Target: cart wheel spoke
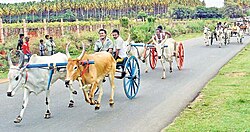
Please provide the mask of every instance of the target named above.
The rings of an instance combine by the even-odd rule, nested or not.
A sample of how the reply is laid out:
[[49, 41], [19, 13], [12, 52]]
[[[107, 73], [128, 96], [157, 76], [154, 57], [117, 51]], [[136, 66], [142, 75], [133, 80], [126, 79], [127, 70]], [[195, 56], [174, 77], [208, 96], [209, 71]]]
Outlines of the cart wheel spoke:
[[139, 87], [136, 81], [133, 81], [136, 88], [137, 88], [135, 92], [136, 94], [138, 91], [138, 87]]
[[129, 84], [130, 81], [127, 81], [125, 85], [125, 86]]

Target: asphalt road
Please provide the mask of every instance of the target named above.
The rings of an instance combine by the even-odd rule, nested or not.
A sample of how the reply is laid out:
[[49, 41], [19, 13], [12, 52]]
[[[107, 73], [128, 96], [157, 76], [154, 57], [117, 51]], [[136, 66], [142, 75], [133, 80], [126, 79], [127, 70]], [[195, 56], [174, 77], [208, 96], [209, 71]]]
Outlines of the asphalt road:
[[[46, 119], [43, 118], [46, 109], [45, 104], [45, 92], [37, 96], [33, 94], [31, 95], [28, 106], [25, 112], [23, 120], [20, 124], [14, 124], [13, 121], [19, 113], [21, 109], [23, 94], [21, 88], [12, 99], [6, 96], [7, 87], [8, 83], [0, 84], [0, 131], [26, 131], [63, 131], [78, 131], [119, 132], [132, 132], [137, 131], [154, 132], [159, 131], [173, 121], [176, 116], [186, 107], [188, 103], [194, 99], [202, 88], [219, 70], [222, 66], [226, 63], [250, 41], [250, 37], [245, 37], [242, 45], [237, 43], [236, 42], [236, 38], [232, 38], [230, 45], [219, 48], [217, 44], [207, 47], [203, 43], [203, 38], [198, 38], [184, 41], [185, 55], [185, 62], [183, 71], [177, 71], [176, 63], [174, 66], [174, 72], [172, 73], [167, 72], [167, 78], [164, 80], [161, 79], [161, 67], [159, 62], [155, 71], [150, 70], [149, 73], [142, 73], [141, 78], [141, 88], [136, 98], [132, 100], [127, 99], [123, 90], [122, 80], [116, 80], [115, 103], [114, 108], [110, 108], [108, 103], [110, 92], [109, 84], [105, 82], [101, 109], [99, 111], [95, 111], [93, 106], [88, 105], [84, 101], [82, 92], [78, 89], [78, 85], [74, 83], [74, 88], [78, 91], [78, 95], [75, 98], [75, 108], [68, 108], [69, 96], [67, 88], [64, 87], [64, 83], [61, 81], [56, 82], [51, 89], [51, 105], [52, 119]], [[144, 65], [140, 68], [144, 71]]]

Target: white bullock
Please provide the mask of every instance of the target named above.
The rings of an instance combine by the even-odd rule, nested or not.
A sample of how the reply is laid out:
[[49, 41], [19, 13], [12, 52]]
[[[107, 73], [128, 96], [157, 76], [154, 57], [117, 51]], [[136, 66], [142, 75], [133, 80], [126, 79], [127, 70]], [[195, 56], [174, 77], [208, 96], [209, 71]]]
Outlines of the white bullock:
[[[18, 65], [19, 66], [14, 66], [12, 63], [10, 53], [8, 56], [8, 62], [10, 67], [8, 75], [9, 82], [9, 86], [7, 92], [7, 96], [12, 97], [14, 96], [17, 90], [21, 88], [24, 90], [24, 94], [22, 108], [20, 113], [14, 121], [14, 123], [20, 123], [23, 118], [24, 112], [27, 106], [30, 94], [33, 93], [37, 95], [43, 91], [46, 91], [46, 96], [45, 101], [47, 108], [46, 112], [44, 117], [47, 119], [50, 118], [51, 114], [49, 104], [50, 106], [50, 90], [47, 88], [48, 84], [49, 72], [51, 71], [47, 68], [26, 68], [26, 66], [23, 67], [23, 63]], [[51, 56], [42, 56], [32, 55], [30, 59], [28, 64], [41, 64], [58, 63], [67, 62], [67, 56], [62, 53], [58, 53]], [[55, 82], [60, 79], [64, 81], [64, 80], [66, 76], [66, 68], [64, 67], [58, 67], [58, 68], [54, 70], [56, 71], [53, 75], [51, 82], [52, 85]], [[77, 94], [78, 93], [74, 90], [73, 90], [71, 86], [69, 86], [70, 96], [70, 102], [68, 107], [73, 107], [73, 94]], [[25, 57], [21, 57], [22, 60]], [[20, 55], [23, 56], [23, 54]]]
[[225, 27], [223, 31], [224, 33], [224, 38], [225, 40], [224, 42], [227, 46], [230, 42], [231, 32], [232, 32], [231, 28], [227, 27]]
[[237, 26], [237, 41], [238, 43], [243, 44], [242, 39], [243, 39], [244, 31], [244, 30]]
[[[178, 54], [177, 49], [179, 48], [176, 48], [177, 44], [177, 43], [174, 39], [170, 38], [168, 38], [164, 39], [159, 45], [158, 43], [154, 41], [155, 45], [156, 43], [156, 48], [158, 55], [159, 58], [161, 62], [163, 70], [162, 77], [162, 79], [165, 79], [166, 77], [166, 72], [165, 63], [166, 61], [169, 62], [170, 74], [173, 70], [173, 56], [176, 56], [177, 52]], [[164, 47], [167, 45], [169, 47]], [[176, 63], [177, 61], [177, 56], [176, 58]]]
[[215, 32], [216, 32], [217, 41], [219, 42], [219, 47], [220, 49], [224, 41], [224, 36], [225, 38], [223, 31], [223, 29], [221, 28], [216, 28]]
[[209, 46], [209, 44], [211, 37], [211, 32], [209, 28], [207, 27], [205, 27], [203, 32], [204, 36], [204, 41], [206, 46]]

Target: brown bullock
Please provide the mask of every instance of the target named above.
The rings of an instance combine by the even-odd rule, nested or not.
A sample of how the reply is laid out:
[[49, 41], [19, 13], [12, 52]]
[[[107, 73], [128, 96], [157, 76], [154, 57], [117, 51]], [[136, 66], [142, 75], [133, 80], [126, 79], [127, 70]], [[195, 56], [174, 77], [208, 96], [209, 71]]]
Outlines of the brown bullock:
[[[114, 77], [116, 69], [116, 62], [115, 60], [110, 53], [106, 52], [99, 52], [92, 54], [86, 54], [85, 51], [84, 44], [82, 44], [83, 48], [81, 55], [76, 59], [71, 58], [69, 53], [68, 48], [70, 44], [68, 43], [66, 47], [66, 52], [68, 59], [67, 69], [67, 73], [65, 83], [67, 85], [72, 83], [73, 81], [78, 80], [80, 84], [80, 86], [84, 94], [86, 102], [90, 103], [92, 105], [96, 104], [95, 109], [96, 110], [100, 109], [100, 104], [103, 93], [102, 82], [106, 75], [110, 76], [109, 77], [111, 88], [111, 93], [109, 102], [110, 106], [113, 106], [114, 102], [114, 92], [115, 86], [114, 81]], [[100, 94], [99, 95], [97, 101], [93, 101], [95, 91], [96, 91], [98, 85]], [[88, 60], [94, 60], [94, 64], [88, 64], [82, 65], [81, 63], [82, 61], [86, 61]], [[90, 86], [90, 90], [86, 89]]]

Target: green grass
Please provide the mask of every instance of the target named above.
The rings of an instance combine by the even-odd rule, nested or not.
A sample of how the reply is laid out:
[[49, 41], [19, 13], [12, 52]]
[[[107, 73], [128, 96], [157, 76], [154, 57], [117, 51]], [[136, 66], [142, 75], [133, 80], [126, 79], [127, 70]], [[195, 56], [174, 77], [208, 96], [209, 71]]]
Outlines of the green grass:
[[0, 75], [0, 79], [4, 79], [7, 78], [8, 72], [2, 72], [1, 70]]
[[245, 132], [250, 131], [250, 59], [250, 44], [244, 49], [235, 57], [227, 64], [221, 69], [217, 76], [210, 81], [204, 88], [201, 92], [198, 98], [186, 108], [174, 122], [162, 131], [187, 132], [185, 131], [191, 132], [216, 131]]
[[202, 35], [202, 33], [187, 33], [189, 34], [185, 34], [174, 37], [175, 40], [178, 41], [182, 41], [187, 40], [193, 38], [201, 37]]

